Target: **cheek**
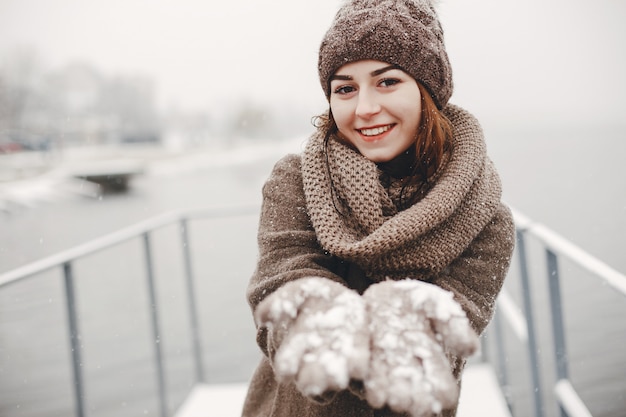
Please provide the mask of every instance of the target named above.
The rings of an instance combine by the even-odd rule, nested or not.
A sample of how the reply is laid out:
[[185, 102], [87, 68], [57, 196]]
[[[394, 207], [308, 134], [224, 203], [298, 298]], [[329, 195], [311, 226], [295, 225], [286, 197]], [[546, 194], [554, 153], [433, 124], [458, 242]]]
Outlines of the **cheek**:
[[421, 105], [415, 106], [415, 102], [406, 104], [403, 109], [401, 118], [405, 121], [405, 125], [407, 129], [414, 130], [416, 134], [421, 121], [422, 112], [421, 109]]
[[352, 113], [346, 103], [333, 104], [332, 100], [331, 102], [330, 108], [335, 122], [339, 130], [346, 128], [350, 122]]
[[415, 132], [417, 135], [417, 131], [421, 123], [421, 109], [417, 109], [419, 110], [413, 112], [413, 127], [415, 131]]

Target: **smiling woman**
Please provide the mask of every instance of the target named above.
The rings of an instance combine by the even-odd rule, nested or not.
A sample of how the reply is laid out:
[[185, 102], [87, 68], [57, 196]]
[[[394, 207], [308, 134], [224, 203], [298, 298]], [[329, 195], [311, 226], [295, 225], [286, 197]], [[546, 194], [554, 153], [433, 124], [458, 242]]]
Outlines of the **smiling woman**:
[[251, 382], [243, 412], [243, 416], [374, 417], [406, 415], [424, 417], [456, 415], [460, 382], [466, 358], [476, 350], [479, 335], [489, 322], [510, 261], [515, 238], [510, 210], [500, 201], [501, 189], [498, 175], [488, 156], [479, 123], [470, 113], [448, 102], [452, 94], [451, 70], [433, 2], [425, 0], [352, 0], [344, 3], [321, 43], [318, 62], [319, 78], [329, 106], [301, 155], [288, 155], [278, 162], [263, 189], [263, 203], [258, 235], [259, 260], [248, 289], [248, 299], [254, 313], [258, 344], [264, 355]]

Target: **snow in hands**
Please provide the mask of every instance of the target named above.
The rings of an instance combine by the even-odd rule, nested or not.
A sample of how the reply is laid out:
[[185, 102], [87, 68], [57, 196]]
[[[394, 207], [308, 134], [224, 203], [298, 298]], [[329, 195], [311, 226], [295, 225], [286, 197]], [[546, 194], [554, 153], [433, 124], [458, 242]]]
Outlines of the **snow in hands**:
[[396, 412], [408, 412], [414, 417], [430, 416], [455, 405], [459, 394], [446, 353], [462, 356], [472, 355], [478, 347], [478, 338], [472, 329], [464, 312], [449, 292], [430, 284], [415, 280], [386, 281], [371, 286], [365, 293], [371, 338], [371, 353], [370, 368], [365, 381], [366, 398], [375, 409], [387, 405]]
[[277, 377], [281, 382], [294, 382], [303, 394], [313, 397], [347, 389], [351, 379], [363, 380], [367, 371], [369, 360], [369, 344], [364, 301], [356, 292], [328, 279], [312, 277], [302, 279], [286, 284], [258, 306], [256, 315], [258, 324], [268, 326], [279, 348], [274, 359], [274, 370]]
[[469, 356], [478, 349], [478, 338], [472, 329], [464, 312], [451, 293], [431, 284], [415, 280], [386, 281], [372, 285], [362, 296], [340, 284], [325, 278], [304, 278], [284, 285], [257, 307], [256, 318], [259, 325], [268, 327], [272, 344], [277, 350], [273, 363], [277, 378], [284, 383], [293, 382], [303, 394], [314, 397], [346, 389], [351, 379], [363, 381], [367, 401], [374, 409], [388, 406], [396, 412], [405, 412], [414, 417], [428, 416], [454, 406], [458, 400], [458, 389], [447, 355]]

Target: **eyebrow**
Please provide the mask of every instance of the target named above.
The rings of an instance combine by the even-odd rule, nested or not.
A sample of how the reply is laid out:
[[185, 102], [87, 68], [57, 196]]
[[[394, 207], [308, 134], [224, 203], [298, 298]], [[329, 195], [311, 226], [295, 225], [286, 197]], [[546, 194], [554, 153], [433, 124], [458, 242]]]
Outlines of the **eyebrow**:
[[382, 74], [390, 70], [397, 69], [398, 69], [398, 66], [396, 65], [390, 65], [377, 70], [376, 70], [370, 73], [371, 76], [374, 77]]
[[[398, 69], [398, 65], [390, 65], [370, 72], [370, 77], [375, 77], [380, 75], [390, 70], [397, 69]], [[342, 75], [336, 74], [332, 76], [331, 76], [329, 81], [337, 80], [341, 80], [348, 81], [353, 80], [353, 77], [348, 75]]]

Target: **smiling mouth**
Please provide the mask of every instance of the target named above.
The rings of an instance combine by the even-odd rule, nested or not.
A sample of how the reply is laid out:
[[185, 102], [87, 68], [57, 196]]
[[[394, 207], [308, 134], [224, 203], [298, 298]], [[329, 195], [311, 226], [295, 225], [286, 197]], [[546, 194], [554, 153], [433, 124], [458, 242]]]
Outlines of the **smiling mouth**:
[[364, 136], [368, 137], [372, 137], [380, 135], [388, 131], [394, 127], [393, 123], [388, 125], [382, 126], [372, 128], [358, 129], [357, 128], [358, 132]]

